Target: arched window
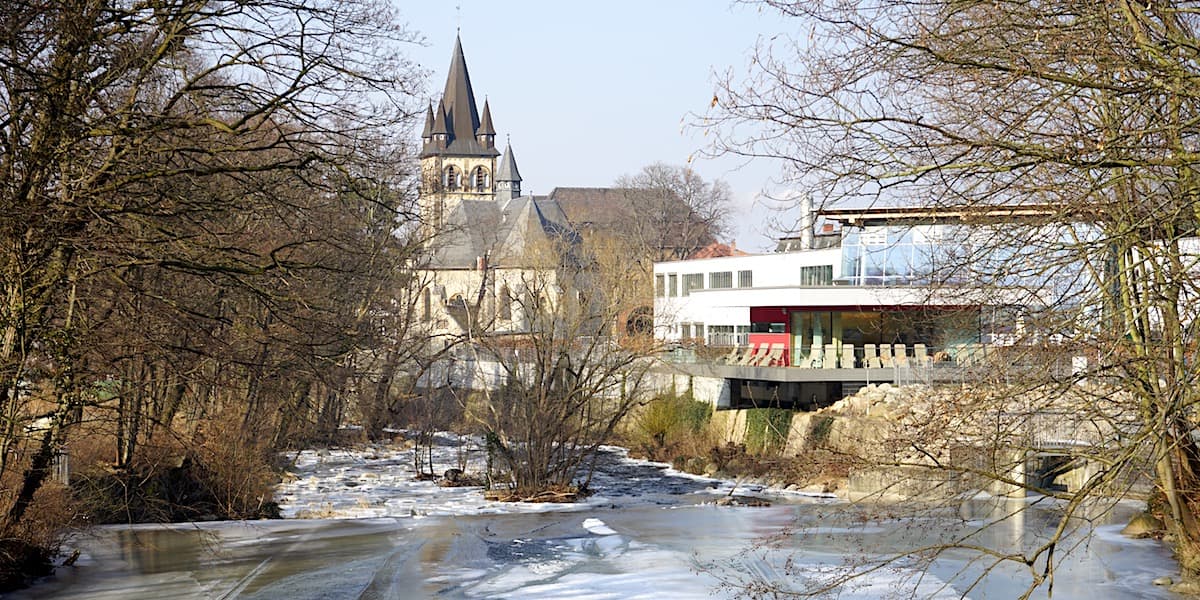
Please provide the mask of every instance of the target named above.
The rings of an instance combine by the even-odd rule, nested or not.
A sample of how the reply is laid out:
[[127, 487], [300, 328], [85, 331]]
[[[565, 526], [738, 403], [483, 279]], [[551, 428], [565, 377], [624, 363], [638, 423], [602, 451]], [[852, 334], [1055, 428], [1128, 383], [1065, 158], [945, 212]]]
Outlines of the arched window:
[[500, 289], [498, 301], [499, 303], [498, 318], [506, 321], [512, 319], [512, 298], [509, 287], [505, 284], [503, 284]]
[[474, 189], [477, 192], [484, 192], [488, 191], [490, 180], [489, 173], [484, 167], [480, 166], [474, 170], [472, 178]]
[[461, 185], [461, 172], [454, 166], [452, 165], [447, 167], [444, 172], [443, 184], [446, 189], [452, 191], [460, 189]]

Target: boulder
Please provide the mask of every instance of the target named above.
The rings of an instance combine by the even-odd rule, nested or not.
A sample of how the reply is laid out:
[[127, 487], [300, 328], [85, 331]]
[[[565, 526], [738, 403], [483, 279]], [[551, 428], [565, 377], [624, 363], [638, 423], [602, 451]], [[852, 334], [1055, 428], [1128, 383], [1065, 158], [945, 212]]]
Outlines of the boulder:
[[1121, 534], [1133, 538], [1143, 538], [1156, 536], [1164, 532], [1165, 526], [1161, 520], [1148, 512], [1144, 512], [1137, 515], [1122, 529]]

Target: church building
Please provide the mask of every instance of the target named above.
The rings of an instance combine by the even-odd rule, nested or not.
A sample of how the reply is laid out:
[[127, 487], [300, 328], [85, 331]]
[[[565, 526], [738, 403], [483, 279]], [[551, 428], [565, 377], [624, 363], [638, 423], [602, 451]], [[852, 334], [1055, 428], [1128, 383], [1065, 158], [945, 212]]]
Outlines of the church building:
[[[662, 257], [644, 257], [645, 245], [635, 242], [641, 226], [669, 232], [697, 229], [695, 212], [679, 198], [660, 189], [577, 187], [554, 187], [548, 196], [522, 195], [522, 180], [511, 144], [507, 144], [502, 154], [496, 147], [497, 132], [487, 100], [480, 111], [459, 37], [454, 47], [441, 99], [426, 108], [420, 157], [419, 211], [425, 239], [421, 306], [419, 310], [434, 335], [457, 336], [527, 333], [534, 327], [531, 309], [543, 310], [563, 297], [583, 297], [580, 242], [606, 236], [629, 253], [629, 262], [643, 264]], [[645, 273], [646, 314], [652, 304], [650, 272]], [[714, 241], [706, 238], [700, 248]]]
[[530, 308], [540, 302], [558, 301], [548, 296], [561, 287], [554, 283], [578, 238], [565, 215], [552, 198], [521, 195], [521, 178], [511, 146], [501, 155], [495, 146], [496, 131], [487, 101], [479, 112], [461, 43], [457, 38], [441, 100], [427, 108], [422, 136], [419, 209], [426, 242], [421, 314], [431, 325], [432, 333], [451, 336], [527, 332], [530, 327]]

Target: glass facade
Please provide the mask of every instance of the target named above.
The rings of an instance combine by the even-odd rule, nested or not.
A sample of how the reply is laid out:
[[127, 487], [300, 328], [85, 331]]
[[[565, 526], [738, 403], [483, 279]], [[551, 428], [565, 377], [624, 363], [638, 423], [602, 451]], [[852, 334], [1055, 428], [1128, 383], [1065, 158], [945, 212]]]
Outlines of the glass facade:
[[958, 227], [947, 225], [924, 225], [907, 227], [874, 227], [862, 229], [849, 229], [844, 236], [842, 246], [842, 270], [838, 283], [858, 286], [919, 284], [928, 282], [939, 257], [948, 257], [950, 245], [945, 242], [959, 239], [956, 235]]

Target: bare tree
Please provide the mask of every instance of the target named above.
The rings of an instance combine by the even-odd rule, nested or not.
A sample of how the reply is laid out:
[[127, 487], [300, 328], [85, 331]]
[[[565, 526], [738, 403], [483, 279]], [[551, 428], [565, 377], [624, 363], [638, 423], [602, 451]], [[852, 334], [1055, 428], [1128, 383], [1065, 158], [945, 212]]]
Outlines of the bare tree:
[[619, 235], [634, 251], [648, 259], [645, 263], [648, 272], [652, 272], [652, 261], [683, 259], [727, 234], [731, 191], [728, 185], [722, 180], [706, 181], [691, 168], [655, 163], [645, 167], [636, 174], [623, 176], [615, 184], [631, 196], [630, 209], [619, 229]]
[[[0, 149], [0, 292], [0, 482], [0, 538], [18, 530], [81, 409], [94, 404], [114, 405], [118, 464], [128, 463], [146, 438], [177, 415], [211, 415], [233, 405], [252, 432], [261, 415], [276, 413], [278, 400], [310, 395], [290, 386], [283, 372], [300, 366], [335, 399], [352, 348], [363, 339], [381, 284], [363, 276], [386, 266], [404, 197], [378, 193], [398, 180], [393, 162], [405, 154], [388, 140], [408, 123], [413, 68], [398, 53], [410, 38], [387, 7], [372, 1], [300, 3], [267, 0], [233, 3], [13, 2], [0, 9]], [[96, 382], [106, 377], [116, 382], [97, 394]]]
[[[913, 465], [968, 472], [1015, 486], [1031, 487], [1007, 466], [977, 467], [931, 449], [956, 436], [975, 439], [974, 447], [1027, 449], [1015, 432], [1050, 413], [1086, 411], [1084, 421], [1100, 423], [1086, 453], [1097, 468], [1069, 498], [1057, 531], [1061, 535], [1088, 500], [1120, 497], [1130, 482], [1148, 476], [1163, 504], [1162, 513], [1186, 577], [1200, 573], [1200, 527], [1197, 523], [1200, 457], [1193, 434], [1197, 396], [1196, 323], [1197, 132], [1200, 39], [1195, 2], [935, 2], [892, 0], [875, 3], [827, 0], [815, 2], [766, 1], [766, 5], [796, 19], [807, 35], [762, 43], [745, 78], [725, 77], [709, 120], [718, 139], [716, 150], [783, 159], [791, 176], [822, 193], [827, 206], [843, 203], [916, 204], [956, 211], [970, 228], [928, 276], [942, 294], [957, 293], [966, 287], [1006, 293], [1011, 305], [1027, 307], [1021, 328], [1010, 331], [1012, 347], [988, 360], [989, 370], [977, 380], [981, 404], [953, 403], [937, 412], [970, 410], [995, 417], [990, 443], [982, 442], [979, 425], [960, 418], [926, 431], [917, 446], [929, 452]], [[997, 562], [1027, 564], [1033, 586], [1052, 583], [1059, 534], [1043, 545], [1002, 551], [962, 539], [939, 547], [970, 546]]]
[[620, 254], [587, 252], [568, 234], [562, 238], [550, 238], [528, 246], [520, 269], [500, 276], [505, 279], [494, 309], [485, 306], [482, 293], [473, 310], [471, 338], [466, 344], [477, 364], [493, 364], [502, 384], [465, 405], [468, 417], [480, 425], [488, 439], [490, 462], [501, 477], [502, 489], [495, 498], [567, 501], [586, 488], [599, 447], [611, 440], [617, 425], [628, 412], [647, 398], [646, 379], [655, 342], [646, 335], [626, 335], [623, 320], [642, 300], [639, 291], [627, 283], [639, 268]]

